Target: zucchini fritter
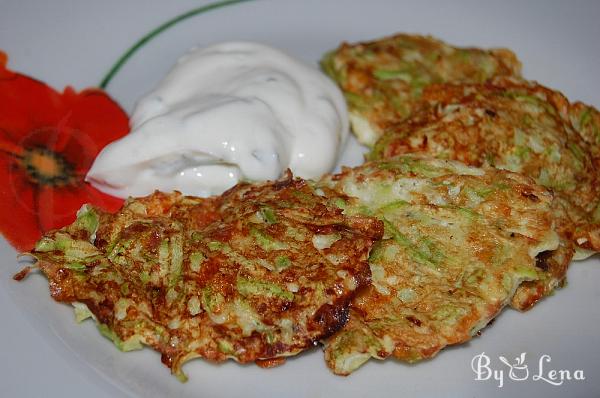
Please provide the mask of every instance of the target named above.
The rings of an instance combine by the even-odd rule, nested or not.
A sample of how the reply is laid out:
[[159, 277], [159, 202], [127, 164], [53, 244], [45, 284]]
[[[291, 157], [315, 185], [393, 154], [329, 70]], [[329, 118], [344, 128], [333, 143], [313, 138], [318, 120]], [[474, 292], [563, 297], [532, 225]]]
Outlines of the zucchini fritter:
[[424, 88], [429, 84], [449, 82], [462, 83], [481, 83], [495, 76], [519, 76], [521, 66], [515, 55], [507, 49], [496, 49], [488, 50], [454, 47], [432, 37], [401, 34], [369, 42], [350, 44], [344, 43], [337, 49], [325, 55], [321, 63], [324, 71], [337, 82], [343, 91], [349, 106], [351, 125], [361, 144], [372, 146], [390, 122], [396, 122], [410, 116], [413, 111]]
[[176, 375], [184, 377], [180, 367], [195, 356], [218, 362], [230, 358], [240, 362], [267, 361], [295, 354], [341, 328], [347, 320], [349, 301], [357, 290], [369, 283], [370, 276], [367, 257], [374, 240], [382, 237], [382, 223], [374, 218], [345, 216], [304, 181], [288, 177], [284, 180], [260, 184], [240, 184], [221, 196], [206, 199], [156, 193], [144, 198], [129, 200], [119, 213], [112, 215], [90, 207], [83, 208], [74, 224], [48, 234], [40, 240], [32, 254], [49, 280], [51, 293], [55, 300], [74, 303], [81, 316], [93, 316], [103, 334], [112, 339], [119, 348], [126, 351], [147, 345], [162, 353], [162, 360]]
[[419, 152], [442, 158], [459, 160], [467, 164], [477, 166], [486, 165], [521, 173], [535, 179], [537, 183], [552, 189], [555, 195], [553, 210], [557, 218], [557, 229], [565, 239], [577, 246], [576, 258], [584, 258], [600, 249], [600, 113], [592, 107], [579, 103], [572, 104], [560, 93], [534, 83], [505, 78], [497, 78], [485, 84], [433, 85], [425, 89], [422, 98], [427, 105], [408, 120], [390, 127], [384, 136], [378, 141], [368, 158], [381, 159], [412, 152]]
[[457, 162], [408, 155], [381, 161], [368, 163], [326, 178], [321, 183], [322, 189], [348, 195], [341, 205], [347, 215], [363, 214], [376, 217], [384, 221], [385, 231], [384, 238], [374, 246], [369, 259], [373, 283], [353, 300], [350, 321], [344, 328], [325, 342], [325, 355], [328, 366], [337, 374], [349, 374], [371, 357], [382, 359], [391, 355], [409, 362], [432, 357], [446, 346], [467, 341], [490, 322], [513, 297], [516, 291], [526, 301], [532, 293], [530, 286], [520, 287], [522, 283], [544, 280], [544, 268], [539, 266], [548, 252], [557, 249], [559, 242], [558, 235], [553, 229], [550, 207], [552, 194], [525, 176], [491, 168], [483, 169], [466, 166]]

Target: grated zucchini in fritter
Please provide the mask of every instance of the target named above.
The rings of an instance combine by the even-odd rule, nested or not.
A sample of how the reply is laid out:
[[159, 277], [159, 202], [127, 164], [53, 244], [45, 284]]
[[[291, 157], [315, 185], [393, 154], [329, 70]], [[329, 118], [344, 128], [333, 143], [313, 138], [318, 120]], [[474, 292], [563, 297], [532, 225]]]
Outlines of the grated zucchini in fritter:
[[345, 43], [335, 50], [325, 55], [321, 62], [323, 70], [336, 81], [344, 93], [349, 107], [350, 119], [353, 131], [361, 143], [370, 146], [383, 134], [387, 125], [409, 117], [416, 109], [424, 88], [433, 83], [481, 83], [495, 76], [520, 76], [521, 64], [513, 53], [506, 49], [493, 49], [489, 50], [453, 47], [433, 37], [403, 34], [399, 34], [374, 41], [351, 44]]
[[319, 196], [307, 182], [288, 176], [280, 181], [256, 184], [240, 184], [221, 196], [206, 199], [159, 193], [128, 201], [120, 212], [114, 215], [89, 207], [82, 208], [75, 223], [46, 235], [40, 240], [31, 254], [38, 260], [38, 266], [49, 279], [51, 295], [56, 300], [75, 304], [80, 319], [90, 315], [97, 321], [100, 331], [124, 351], [149, 346], [162, 353], [162, 360], [177, 376], [184, 377], [180, 367], [187, 361], [198, 356], [213, 361], [232, 359], [241, 362], [256, 361], [261, 364], [274, 364], [273, 360], [296, 354], [341, 328], [347, 320], [349, 299], [370, 281], [367, 257], [374, 240], [380, 238], [383, 230], [381, 222], [370, 217], [346, 216], [326, 198]]
[[538, 292], [522, 283], [544, 282], [546, 277], [545, 256], [559, 246], [558, 234], [554, 231], [551, 210], [552, 194], [526, 177], [508, 171], [470, 167], [458, 162], [408, 155], [369, 163], [326, 178], [320, 183], [322, 188], [347, 197], [340, 204], [346, 215], [364, 215], [378, 217], [385, 225], [384, 239], [374, 246], [369, 259], [373, 283], [353, 300], [350, 321], [344, 328], [325, 342], [325, 356], [328, 366], [337, 374], [348, 374], [372, 357], [382, 359], [391, 356], [410, 362], [432, 357], [447, 345], [465, 342], [480, 331], [508, 304], [516, 293], [523, 300], [531, 300]]
[[432, 85], [424, 91], [422, 98], [426, 105], [410, 119], [389, 127], [385, 135], [378, 141], [368, 158], [383, 159], [401, 154], [417, 152], [445, 159], [455, 159], [474, 166], [487, 165], [520, 173], [532, 178], [555, 193], [553, 211], [557, 219], [557, 229], [564, 239], [576, 247], [576, 259], [584, 258], [600, 250], [600, 142], [600, 113], [592, 107], [579, 103], [571, 104], [562, 94], [532, 82], [503, 78], [497, 78], [486, 84]]

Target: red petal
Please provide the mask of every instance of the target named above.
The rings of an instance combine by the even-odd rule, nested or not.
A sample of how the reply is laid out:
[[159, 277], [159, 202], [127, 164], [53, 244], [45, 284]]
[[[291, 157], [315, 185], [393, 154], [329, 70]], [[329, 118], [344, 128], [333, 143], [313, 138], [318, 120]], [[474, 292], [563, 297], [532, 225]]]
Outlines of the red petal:
[[111, 99], [107, 94], [100, 90], [94, 89], [88, 89], [77, 95], [72, 89], [66, 88], [63, 97], [70, 115], [65, 120], [63, 129], [68, 132], [69, 140], [64, 142], [62, 147], [57, 147], [57, 151], [62, 153], [71, 163], [75, 165], [79, 173], [85, 174], [101, 149], [111, 142], [128, 133], [129, 129], [128, 117], [118, 104]]
[[0, 79], [6, 78], [13, 75], [14, 74], [13, 72], [6, 69], [6, 66], [8, 59], [7, 55], [4, 52], [0, 51]]
[[75, 220], [76, 213], [82, 202], [82, 189], [56, 189], [46, 186], [41, 186], [39, 191], [38, 200], [38, 209], [41, 229], [44, 232], [70, 224]]
[[16, 143], [22, 143], [27, 142], [31, 145], [44, 145], [48, 143], [42, 140], [44, 135], [37, 134], [34, 138], [31, 133], [35, 133], [39, 130], [52, 130], [65, 114], [61, 95], [43, 83], [20, 74], [15, 73], [9, 76], [0, 75], [0, 123], [0, 128], [6, 136]]
[[[121, 208], [123, 200], [106, 195], [98, 191], [82, 180], [98, 152], [110, 142], [124, 135], [129, 131], [128, 118], [121, 108], [101, 90], [89, 89], [78, 94], [68, 86], [62, 95], [41, 82], [6, 69], [7, 56], [0, 51], [0, 230], [12, 244], [20, 250], [29, 250], [40, 237], [42, 231], [63, 227], [75, 220], [77, 210], [86, 202], [111, 211]], [[62, 154], [74, 167], [80, 178], [79, 185], [59, 188], [32, 184], [15, 156], [22, 152], [22, 147], [42, 146]]]
[[23, 148], [19, 145], [14, 143], [3, 130], [0, 130], [0, 151], [17, 157], [21, 156], [23, 153]]
[[53, 229], [60, 228], [73, 222], [76, 218], [76, 214], [83, 204], [89, 203], [93, 205], [109, 211], [117, 211], [122, 205], [124, 200], [106, 195], [96, 190], [87, 183], [80, 184], [82, 185], [59, 188], [53, 188], [45, 186], [41, 186], [39, 190], [38, 201], [38, 207], [41, 229], [45, 232]]
[[128, 118], [120, 106], [101, 90], [89, 89], [78, 94], [68, 86], [62, 95], [44, 83], [5, 69], [6, 55], [0, 52], [0, 124], [0, 129], [5, 137], [16, 144], [24, 146], [43, 146], [64, 154], [73, 165], [83, 174], [87, 171], [99, 151], [110, 142], [124, 135], [129, 131]]
[[32, 249], [35, 243], [41, 236], [38, 220], [36, 215], [35, 202], [35, 186], [28, 182], [25, 172], [18, 165], [13, 157], [0, 152], [0, 231], [9, 242], [20, 251], [24, 251]]
[[89, 203], [95, 206], [103, 209], [109, 212], [115, 212], [120, 209], [124, 203], [124, 199], [111, 196], [103, 193], [92, 186], [91, 184], [85, 183], [85, 186], [89, 200], [87, 203]]

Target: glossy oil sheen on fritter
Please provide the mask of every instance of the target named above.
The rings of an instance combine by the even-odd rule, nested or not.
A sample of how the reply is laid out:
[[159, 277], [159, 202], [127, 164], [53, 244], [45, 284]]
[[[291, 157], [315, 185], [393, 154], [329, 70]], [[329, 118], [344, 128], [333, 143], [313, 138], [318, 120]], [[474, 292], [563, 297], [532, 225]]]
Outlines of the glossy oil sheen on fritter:
[[344, 92], [349, 108], [352, 127], [360, 142], [371, 147], [388, 124], [406, 118], [413, 112], [424, 87], [433, 83], [455, 82], [460, 83], [481, 83], [494, 76], [519, 76], [521, 64], [510, 50], [502, 49], [483, 50], [483, 49], [454, 47], [432, 37], [403, 34], [396, 35], [375, 41], [351, 44], [344, 43], [337, 49], [325, 55], [321, 63], [325, 72], [337, 82]]
[[[461, 163], [408, 155], [387, 160], [367, 163], [353, 169], [347, 169], [322, 181], [322, 189], [347, 195], [346, 200], [338, 203], [348, 215], [357, 214], [375, 216], [385, 223], [385, 238], [375, 245], [369, 258], [373, 283], [353, 300], [350, 321], [345, 328], [326, 341], [325, 355], [328, 366], [337, 374], [348, 374], [372, 357], [382, 359], [391, 355], [410, 362], [431, 357], [446, 346], [467, 341], [485, 326], [508, 304], [523, 283], [544, 280], [544, 267], [535, 266], [545, 260], [537, 256], [556, 249], [559, 243], [558, 235], [552, 228], [551, 193], [524, 176], [491, 168], [483, 169], [465, 166]], [[519, 293], [527, 296], [529, 290]]]
[[49, 280], [51, 293], [55, 300], [74, 303], [80, 318], [93, 316], [102, 332], [124, 351], [148, 345], [161, 353], [163, 362], [182, 378], [181, 364], [197, 356], [216, 362], [231, 359], [241, 362], [258, 361], [268, 365], [313, 346], [316, 341], [333, 333], [346, 323], [350, 298], [369, 282], [368, 254], [373, 242], [382, 235], [382, 223], [373, 218], [344, 216], [342, 211], [314, 192], [307, 182], [288, 175], [285, 180], [260, 184], [240, 184], [221, 196], [205, 199], [156, 193], [148, 197], [130, 200], [119, 213], [111, 215], [89, 207], [83, 208], [74, 224], [48, 234], [37, 245], [32, 254]]

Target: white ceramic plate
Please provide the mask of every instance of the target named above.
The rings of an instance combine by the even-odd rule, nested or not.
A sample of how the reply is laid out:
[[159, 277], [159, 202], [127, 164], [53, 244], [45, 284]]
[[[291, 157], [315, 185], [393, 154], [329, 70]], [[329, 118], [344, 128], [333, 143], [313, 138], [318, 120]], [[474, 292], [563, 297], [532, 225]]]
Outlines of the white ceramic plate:
[[[0, 239], [0, 395], [9, 397], [72, 396], [98, 397], [113, 396], [168, 396], [323, 397], [342, 396], [396, 397], [463, 396], [600, 397], [600, 262], [598, 257], [574, 264], [568, 272], [569, 285], [524, 314], [508, 309], [472, 343], [444, 350], [436, 359], [411, 366], [391, 360], [383, 362], [372, 361], [348, 378], [336, 377], [327, 370], [317, 349], [288, 361], [284, 366], [268, 370], [231, 363], [213, 365], [197, 360], [184, 367], [191, 381], [181, 385], [160, 362], [159, 355], [149, 350], [124, 354], [117, 351], [110, 342], [99, 335], [91, 321], [76, 325], [70, 307], [52, 302], [45, 279], [37, 274], [18, 284], [9, 278], [18, 268], [14, 250]], [[190, 18], [162, 34], [134, 55], [109, 85], [108, 90], [129, 112], [136, 98], [154, 86], [180, 54], [192, 46], [233, 39], [255, 40], [277, 46], [308, 62], [315, 63], [323, 53], [340, 42], [374, 38], [399, 31], [429, 33], [456, 45], [506, 46], [514, 50], [523, 61], [525, 75], [564, 92], [569, 98], [600, 106], [600, 31], [598, 2], [498, 1], [427, 1], [262, 1], [232, 5]], [[58, 89], [69, 83], [79, 89], [97, 84], [113, 63], [132, 43], [166, 20], [198, 6], [198, 1], [103, 1], [4, 2], [0, 0], [0, 47], [10, 55], [10, 68], [44, 80]], [[549, 380], [549, 370], [581, 370], [586, 380], [567, 380], [557, 387], [538, 377], [539, 361], [545, 353], [552, 361], [543, 363], [542, 376]], [[501, 388], [497, 380], [475, 380], [471, 359], [484, 351], [491, 361], [489, 367], [505, 378]], [[511, 361], [525, 351], [529, 374], [526, 381], [511, 380], [508, 367], [500, 362], [499, 355]], [[356, 162], [361, 158], [355, 145], [345, 162]], [[523, 377], [525, 371], [516, 369], [512, 377]]]

